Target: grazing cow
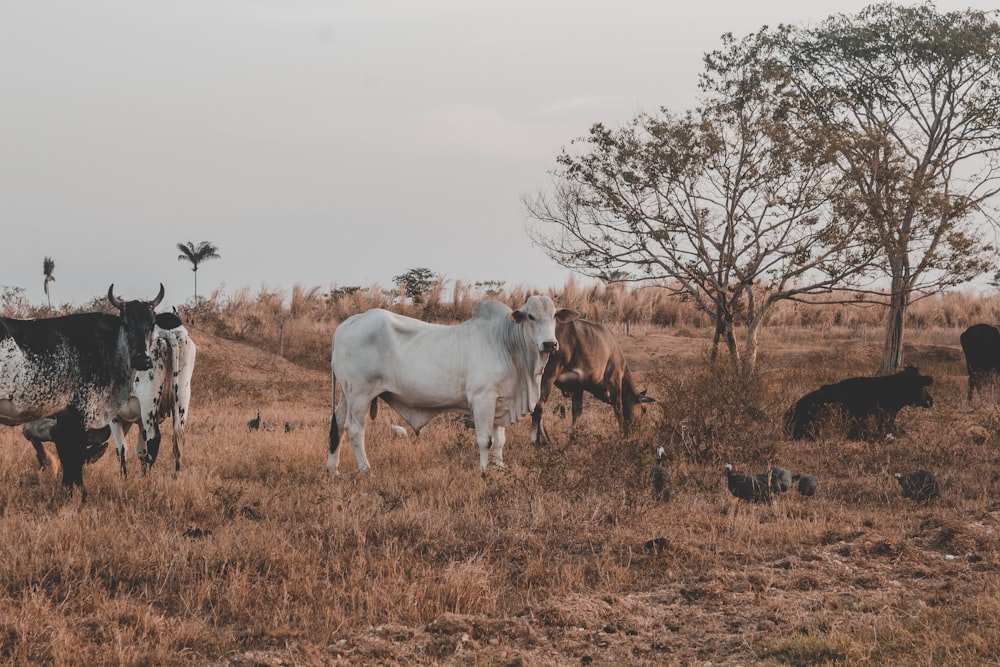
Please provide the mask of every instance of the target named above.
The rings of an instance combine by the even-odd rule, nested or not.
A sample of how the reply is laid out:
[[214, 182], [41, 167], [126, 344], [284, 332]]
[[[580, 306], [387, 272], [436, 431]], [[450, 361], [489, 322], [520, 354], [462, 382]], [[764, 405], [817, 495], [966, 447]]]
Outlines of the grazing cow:
[[62, 483], [70, 493], [79, 486], [82, 500], [86, 497], [82, 476], [83, 463], [87, 453], [87, 430], [106, 427], [129, 397], [133, 371], [150, 369], [149, 348], [155, 323], [154, 309], [164, 297], [163, 285], [153, 301], [122, 301], [113, 294], [113, 284], [108, 289], [108, 300], [118, 310], [118, 314], [84, 313], [37, 320], [0, 319], [0, 423], [13, 426], [30, 422], [45, 417], [54, 417], [58, 420], [51, 432], [63, 471]]
[[[331, 365], [334, 404], [329, 437], [328, 470], [338, 472], [342, 424], [351, 443], [360, 472], [369, 470], [364, 441], [365, 413], [377, 414], [377, 397], [385, 401], [417, 432], [436, 414], [451, 411], [472, 415], [483, 473], [491, 462], [502, 468], [505, 428], [530, 412], [538, 400], [540, 378], [549, 354], [559, 349], [554, 329], [557, 321], [567, 321], [578, 316], [575, 311], [555, 308], [550, 297], [534, 295], [517, 312], [497, 301], [482, 301], [473, 308], [471, 319], [455, 326], [428, 323], [380, 309], [373, 309], [346, 319], [334, 332]], [[335, 401], [338, 378], [342, 389], [341, 401]]]
[[196, 355], [196, 347], [178, 317], [172, 313], [157, 314], [150, 357], [152, 364], [151, 369], [134, 372], [132, 394], [111, 423], [111, 431], [123, 476], [127, 476], [125, 436], [133, 423], [139, 424], [140, 429], [136, 452], [144, 470], [152, 466], [157, 457], [161, 439], [159, 424], [169, 415], [172, 419], [172, 437], [175, 471], [180, 471], [180, 451], [185, 439], [191, 391], [191, 383]]
[[900, 409], [906, 406], [931, 408], [933, 401], [927, 389], [934, 380], [929, 376], [920, 375], [917, 367], [907, 366], [904, 371], [889, 376], [849, 378], [835, 384], [826, 385], [802, 397], [785, 414], [786, 435], [796, 440], [805, 438], [816, 439], [816, 422], [828, 416], [831, 409], [841, 411], [849, 424], [849, 439], [868, 440], [895, 431], [895, 418]]
[[991, 377], [1000, 372], [1000, 329], [994, 326], [986, 324], [975, 324], [966, 329], [960, 336], [960, 341], [966, 360], [968, 375], [968, 387], [967, 400], [971, 401], [974, 391], [981, 388], [982, 384]]
[[[43, 442], [54, 442], [52, 431], [57, 422], [54, 418], [47, 417], [24, 424], [22, 432], [24, 437], [32, 443], [41, 470], [51, 466], [54, 472], [59, 470], [59, 460], [44, 447]], [[107, 442], [110, 437], [110, 431], [108, 427], [87, 431], [87, 446], [84, 458], [84, 463], [91, 463], [102, 457], [107, 448]]]
[[572, 414], [569, 438], [574, 439], [576, 422], [581, 414], [584, 391], [588, 392], [600, 401], [610, 404], [623, 432], [628, 432], [634, 419], [644, 411], [646, 404], [655, 402], [645, 391], [637, 392], [624, 354], [613, 333], [606, 325], [578, 319], [556, 324], [556, 337], [559, 344], [557, 351], [550, 354], [541, 381], [541, 395], [532, 415], [531, 442], [538, 445], [549, 445], [549, 437], [542, 423], [543, 405], [548, 399], [554, 385], [571, 398]]

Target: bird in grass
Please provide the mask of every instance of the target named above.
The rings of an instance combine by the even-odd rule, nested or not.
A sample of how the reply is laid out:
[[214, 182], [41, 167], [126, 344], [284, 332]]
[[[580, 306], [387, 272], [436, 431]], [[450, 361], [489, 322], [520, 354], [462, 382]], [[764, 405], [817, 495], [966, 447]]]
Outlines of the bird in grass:
[[664, 449], [661, 445], [656, 451], [657, 461], [650, 470], [649, 476], [652, 486], [654, 497], [657, 501], [669, 501], [671, 496], [672, 488], [672, 482], [671, 473], [662, 465], [666, 454]]
[[901, 487], [904, 496], [911, 499], [919, 501], [928, 501], [941, 495], [939, 484], [930, 471], [922, 470], [916, 470], [906, 474], [896, 473], [894, 475]]
[[407, 435], [406, 429], [402, 426], [397, 424], [394, 422], [390, 422], [390, 431], [394, 437], [406, 437]]
[[769, 472], [769, 486], [771, 491], [782, 493], [786, 492], [791, 488], [792, 482], [791, 474], [788, 470], [778, 466], [773, 466]]
[[797, 488], [800, 494], [804, 496], [811, 496], [815, 494], [818, 486], [816, 475], [805, 473], [793, 475], [793, 479], [797, 482]]
[[261, 425], [261, 417], [259, 408], [256, 412], [256, 417], [248, 421], [247, 424], [248, 430], [252, 431], [256, 431], [260, 429]]
[[727, 474], [727, 485], [730, 492], [738, 499], [759, 503], [770, 502], [771, 498], [767, 473], [760, 475], [750, 475], [743, 473], [733, 472], [733, 465], [726, 462], [725, 467]]

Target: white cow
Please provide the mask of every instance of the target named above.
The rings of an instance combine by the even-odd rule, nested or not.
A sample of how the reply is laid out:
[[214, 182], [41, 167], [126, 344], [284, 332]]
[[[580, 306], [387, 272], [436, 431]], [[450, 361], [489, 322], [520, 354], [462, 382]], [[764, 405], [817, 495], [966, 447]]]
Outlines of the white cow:
[[191, 392], [191, 384], [197, 349], [183, 325], [172, 329], [162, 329], [156, 326], [150, 356], [152, 363], [152, 369], [134, 372], [132, 393], [110, 425], [123, 476], [127, 474], [125, 436], [132, 423], [139, 423], [140, 431], [135, 452], [145, 470], [155, 462], [161, 439], [159, 423], [168, 416], [172, 416], [175, 472], [180, 471], [180, 449], [184, 442]]
[[[505, 428], [531, 412], [539, 398], [541, 375], [551, 352], [558, 348], [554, 324], [575, 319], [579, 314], [569, 309], [556, 310], [550, 297], [534, 295], [516, 312], [498, 301], [484, 301], [474, 306], [471, 319], [458, 325], [432, 324], [377, 308], [347, 318], [334, 332], [331, 364], [334, 407], [329, 437], [328, 470], [337, 475], [342, 423], [361, 472], [371, 469], [365, 451], [364, 433], [366, 412], [376, 415], [378, 397], [385, 401], [417, 432], [436, 414], [449, 411], [473, 415], [482, 471], [492, 462], [502, 468]], [[341, 384], [341, 401], [336, 400], [337, 379]]]

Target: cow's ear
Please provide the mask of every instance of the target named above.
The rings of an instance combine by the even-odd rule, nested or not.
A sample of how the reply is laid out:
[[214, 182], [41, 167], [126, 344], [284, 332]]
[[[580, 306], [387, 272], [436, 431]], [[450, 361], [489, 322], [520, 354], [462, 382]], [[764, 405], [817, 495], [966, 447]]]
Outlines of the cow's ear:
[[182, 324], [181, 320], [176, 314], [167, 312], [169, 313], [160, 313], [155, 316], [157, 326], [162, 329], [171, 330], [181, 326]]
[[521, 310], [516, 310], [511, 313], [510, 319], [516, 323], [520, 323], [524, 321], [527, 317]]
[[556, 320], [563, 323], [575, 320], [581, 316], [576, 310], [562, 308], [556, 311], [555, 316]]

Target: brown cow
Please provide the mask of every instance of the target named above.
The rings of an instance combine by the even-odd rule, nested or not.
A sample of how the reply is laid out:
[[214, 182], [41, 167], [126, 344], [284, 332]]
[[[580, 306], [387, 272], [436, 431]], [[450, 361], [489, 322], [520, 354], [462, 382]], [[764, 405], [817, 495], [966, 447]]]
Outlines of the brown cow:
[[656, 402], [645, 391], [637, 392], [624, 354], [613, 333], [606, 325], [578, 319], [556, 324], [556, 335], [559, 345], [558, 350], [550, 355], [542, 375], [539, 400], [532, 414], [531, 441], [537, 445], [549, 445], [549, 438], [541, 422], [543, 407], [554, 385], [572, 399], [572, 417], [570, 429], [570, 440], [574, 439], [575, 423], [582, 412], [583, 393], [587, 391], [599, 400], [611, 405], [622, 430], [627, 433], [634, 419], [645, 410], [645, 404]]

